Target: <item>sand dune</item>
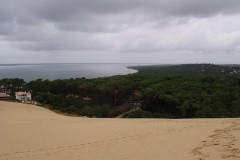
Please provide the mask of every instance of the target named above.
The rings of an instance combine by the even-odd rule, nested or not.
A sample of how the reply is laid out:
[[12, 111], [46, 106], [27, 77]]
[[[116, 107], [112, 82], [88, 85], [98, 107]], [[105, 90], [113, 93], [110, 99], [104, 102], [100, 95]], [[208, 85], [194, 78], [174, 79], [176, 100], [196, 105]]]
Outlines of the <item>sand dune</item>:
[[71, 117], [56, 114], [46, 109], [40, 107], [16, 103], [4, 102], [0, 102], [0, 160], [60, 160], [149, 160], [221, 160], [219, 159], [233, 160], [240, 159], [240, 119], [187, 119], [179, 120], [157, 119], [102, 119]]

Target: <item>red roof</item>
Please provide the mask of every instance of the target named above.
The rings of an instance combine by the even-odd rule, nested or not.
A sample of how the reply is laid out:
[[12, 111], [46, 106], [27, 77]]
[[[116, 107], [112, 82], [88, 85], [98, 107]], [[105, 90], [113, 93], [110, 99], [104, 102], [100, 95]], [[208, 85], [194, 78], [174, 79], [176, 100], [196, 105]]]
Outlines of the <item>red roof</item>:
[[89, 97], [84, 97], [83, 100], [89, 101], [93, 100]]
[[140, 92], [135, 90], [133, 94], [136, 95], [140, 94]]
[[10, 95], [0, 92], [0, 98], [9, 98], [10, 96]]
[[30, 93], [24, 92], [15, 92], [15, 95], [20, 95], [18, 96], [25, 95], [30, 95]]

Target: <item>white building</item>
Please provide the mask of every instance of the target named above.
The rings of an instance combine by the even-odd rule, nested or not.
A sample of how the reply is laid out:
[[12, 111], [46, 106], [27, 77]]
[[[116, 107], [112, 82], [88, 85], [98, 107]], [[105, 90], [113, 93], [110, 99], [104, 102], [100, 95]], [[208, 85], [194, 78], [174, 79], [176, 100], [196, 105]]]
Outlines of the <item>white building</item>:
[[15, 92], [16, 99], [23, 101], [30, 101], [31, 99], [31, 93], [30, 92], [26, 93], [28, 92]]

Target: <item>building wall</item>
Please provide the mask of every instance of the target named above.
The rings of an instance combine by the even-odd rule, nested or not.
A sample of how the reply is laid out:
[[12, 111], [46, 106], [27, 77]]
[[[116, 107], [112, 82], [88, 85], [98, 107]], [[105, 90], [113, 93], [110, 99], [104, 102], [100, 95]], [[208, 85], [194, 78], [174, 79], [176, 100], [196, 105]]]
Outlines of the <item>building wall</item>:
[[30, 100], [31, 100], [31, 94], [29, 94], [28, 96], [27, 94], [27, 99]]
[[31, 100], [31, 95], [16, 95], [16, 99], [23, 101], [27, 100]]
[[10, 99], [10, 97], [0, 97], [0, 100], [6, 100]]

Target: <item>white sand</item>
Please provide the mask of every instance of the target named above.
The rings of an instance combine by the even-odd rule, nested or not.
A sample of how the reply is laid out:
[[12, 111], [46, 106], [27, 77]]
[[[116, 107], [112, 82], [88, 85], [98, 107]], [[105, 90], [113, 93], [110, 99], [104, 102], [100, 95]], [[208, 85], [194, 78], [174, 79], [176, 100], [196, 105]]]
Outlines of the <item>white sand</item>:
[[221, 160], [219, 159], [233, 160], [240, 159], [240, 119], [190, 119], [178, 120], [156, 119], [96, 119], [71, 117], [59, 115], [41, 107], [16, 103], [4, 102], [0, 101], [0, 160], [60, 160], [205, 160]]

